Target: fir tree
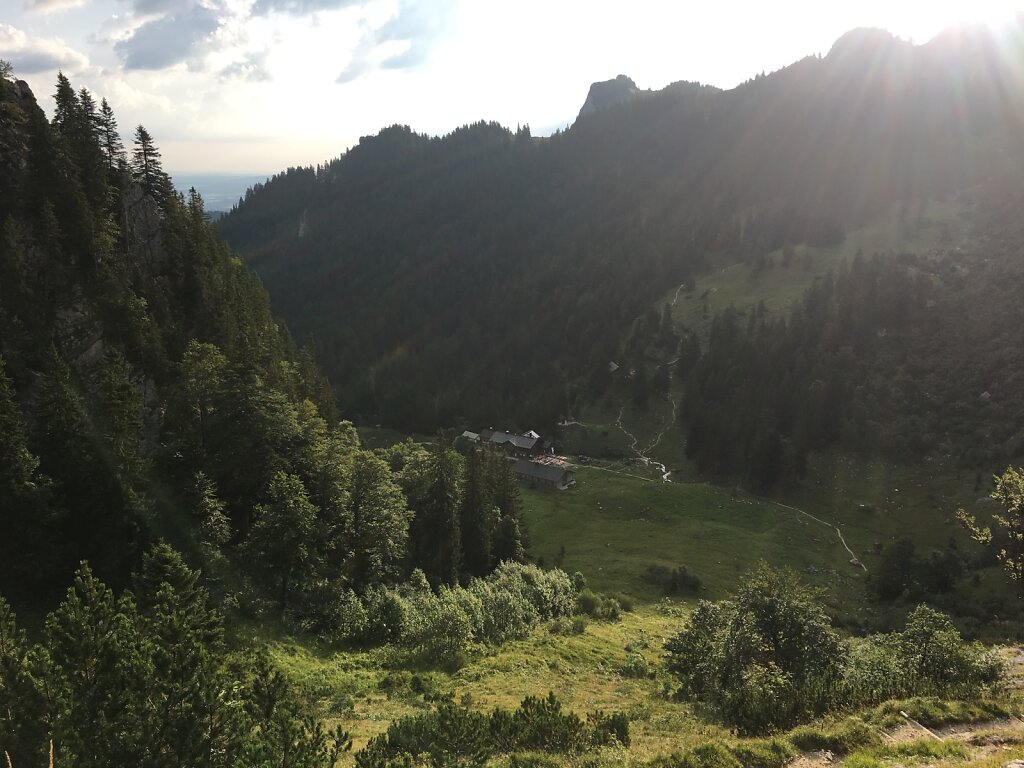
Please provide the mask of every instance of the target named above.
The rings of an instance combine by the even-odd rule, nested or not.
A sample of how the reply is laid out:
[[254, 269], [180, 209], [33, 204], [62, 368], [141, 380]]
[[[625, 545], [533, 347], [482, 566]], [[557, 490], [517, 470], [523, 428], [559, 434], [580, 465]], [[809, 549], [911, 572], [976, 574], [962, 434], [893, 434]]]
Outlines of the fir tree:
[[99, 116], [99, 140], [110, 172], [120, 171], [126, 163], [124, 144], [118, 131], [117, 124], [113, 111], [104, 97], [101, 102]]
[[163, 169], [160, 159], [161, 155], [148, 131], [140, 124], [135, 130], [131, 164], [132, 176], [142, 187], [144, 191], [154, 197], [162, 205], [170, 193], [170, 184], [169, 179]]

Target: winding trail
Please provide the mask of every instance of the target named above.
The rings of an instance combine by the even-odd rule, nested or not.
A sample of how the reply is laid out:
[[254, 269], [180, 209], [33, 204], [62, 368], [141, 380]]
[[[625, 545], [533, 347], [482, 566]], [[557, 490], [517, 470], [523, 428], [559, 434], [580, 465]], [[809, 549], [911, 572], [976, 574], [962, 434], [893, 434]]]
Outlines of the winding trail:
[[[670, 393], [668, 399], [671, 405], [671, 416], [656, 434], [649, 445], [642, 450], [638, 448], [639, 439], [622, 424], [624, 406], [620, 408], [614, 424], [630, 441], [629, 450], [646, 465], [651, 465], [660, 468], [663, 482], [670, 482], [671, 473], [663, 463], [651, 459], [648, 454], [659, 445], [664, 435], [676, 421], [678, 404], [678, 398], [673, 398]], [[853, 561], [867, 574], [867, 568], [846, 542], [840, 527], [815, 516], [799, 508], [769, 499], [760, 499], [770, 504], [794, 512], [835, 531], [841, 544]], [[592, 468], [653, 482], [650, 478], [602, 467], [591, 465]], [[671, 393], [671, 382], [675, 366], [679, 357], [667, 362]], [[674, 308], [685, 283], [680, 283], [669, 305]], [[578, 425], [591, 426], [577, 421], [565, 421], [560, 426]]]
[[840, 543], [855, 562], [867, 573], [866, 567], [860, 559], [847, 544], [839, 527], [812, 515], [803, 510], [796, 507], [772, 500], [765, 500], [772, 505], [792, 511], [804, 516], [820, 524], [833, 529], [837, 533]]

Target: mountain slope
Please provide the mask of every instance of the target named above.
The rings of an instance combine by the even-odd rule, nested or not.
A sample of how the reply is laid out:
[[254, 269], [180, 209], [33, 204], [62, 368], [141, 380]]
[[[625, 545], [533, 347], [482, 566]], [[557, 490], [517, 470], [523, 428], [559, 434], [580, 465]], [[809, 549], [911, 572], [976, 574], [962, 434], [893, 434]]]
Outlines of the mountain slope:
[[714, 264], [757, 259], [786, 245], [837, 243], [846, 231], [896, 207], [912, 215], [928, 201], [1020, 166], [1023, 92], [1021, 48], [982, 29], [963, 29], [916, 47], [878, 31], [860, 30], [843, 37], [825, 58], [810, 58], [727, 92], [685, 83], [583, 116], [570, 130], [544, 141], [482, 123], [433, 139], [393, 126], [318, 169], [292, 169], [255, 188], [220, 226], [222, 233], [264, 277], [276, 306], [300, 338], [312, 333], [329, 376], [342, 390], [342, 410], [421, 431], [457, 422], [549, 425], [603, 390], [609, 360], [642, 362], [644, 343], [623, 344], [635, 319], [645, 316], [655, 298]]

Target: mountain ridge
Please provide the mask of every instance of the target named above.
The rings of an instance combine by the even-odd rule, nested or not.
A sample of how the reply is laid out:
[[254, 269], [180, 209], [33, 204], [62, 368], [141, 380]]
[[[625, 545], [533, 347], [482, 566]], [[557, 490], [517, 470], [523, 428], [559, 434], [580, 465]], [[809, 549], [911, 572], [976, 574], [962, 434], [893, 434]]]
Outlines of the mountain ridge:
[[[589, 398], [602, 395], [607, 361], [644, 357], [629, 341], [668, 286], [689, 282], [712, 264], [760, 259], [788, 245], [826, 245], [894, 208], [912, 214], [933, 199], [961, 191], [991, 176], [1008, 173], [1021, 156], [1022, 87], [1020, 55], [1006, 59], [1003, 40], [977, 29], [917, 47], [862, 31], [841, 39], [831, 56], [806, 58], [726, 92], [695, 84], [678, 85], [587, 114], [564, 133], [540, 140], [490, 124], [467, 125], [444, 137], [419, 136], [407, 128], [386, 130], [318, 169], [292, 169], [255, 190], [221, 223], [221, 231], [266, 279], [276, 306], [299, 336], [313, 333], [331, 379], [341, 386], [344, 412], [426, 432], [439, 426], [508, 420], [522, 425], [551, 424]], [[987, 87], [964, 91], [963, 77], [990, 71]], [[400, 309], [386, 317], [366, 298]], [[303, 239], [296, 238], [300, 215], [305, 223]]]

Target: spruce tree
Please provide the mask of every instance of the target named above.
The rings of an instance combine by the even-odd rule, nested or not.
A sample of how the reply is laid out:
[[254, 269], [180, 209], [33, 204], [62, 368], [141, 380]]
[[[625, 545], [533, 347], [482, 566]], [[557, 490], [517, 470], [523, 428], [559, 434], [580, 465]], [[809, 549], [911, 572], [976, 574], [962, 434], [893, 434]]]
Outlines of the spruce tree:
[[142, 765], [148, 762], [153, 726], [148, 696], [152, 688], [153, 671], [147, 643], [141, 633], [134, 603], [128, 595], [119, 600], [83, 563], [64, 602], [48, 617], [45, 627], [46, 646], [53, 666], [48, 681], [59, 699], [52, 713], [56, 715], [53, 730], [58, 756], [57, 765], [71, 763], [86, 768], [101, 768], [112, 765]]
[[210, 546], [217, 548], [224, 546], [230, 540], [232, 531], [230, 520], [225, 511], [226, 505], [218, 498], [214, 482], [202, 471], [195, 472], [192, 490], [192, 512], [199, 521], [200, 533], [203, 542]]
[[161, 154], [155, 145], [151, 136], [144, 126], [138, 125], [135, 132], [131, 163], [132, 176], [142, 187], [144, 191], [154, 197], [162, 205], [170, 193], [170, 181], [163, 169], [160, 159]]
[[454, 450], [443, 448], [430, 457], [426, 465], [426, 482], [415, 501], [411, 499], [415, 512], [412, 528], [412, 534], [415, 564], [423, 570], [431, 581], [438, 584], [452, 584], [457, 582], [462, 560], [459, 513], [461, 498], [461, 480], [460, 457]]
[[474, 576], [483, 576], [490, 572], [492, 564], [492, 541], [496, 524], [491, 497], [484, 473], [483, 458], [479, 451], [472, 451], [466, 460], [465, 482], [460, 510], [460, 527], [465, 571]]
[[126, 163], [125, 151], [122, 139], [118, 131], [117, 124], [113, 111], [104, 97], [101, 102], [99, 116], [99, 139], [109, 171], [114, 172], [119, 171]]

